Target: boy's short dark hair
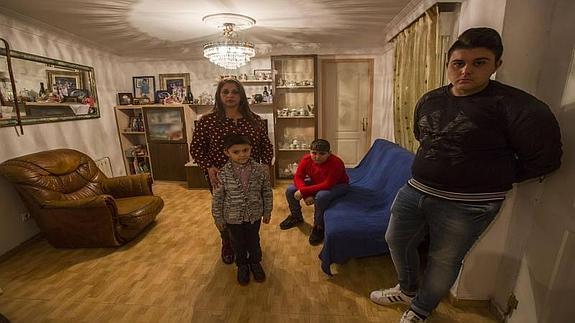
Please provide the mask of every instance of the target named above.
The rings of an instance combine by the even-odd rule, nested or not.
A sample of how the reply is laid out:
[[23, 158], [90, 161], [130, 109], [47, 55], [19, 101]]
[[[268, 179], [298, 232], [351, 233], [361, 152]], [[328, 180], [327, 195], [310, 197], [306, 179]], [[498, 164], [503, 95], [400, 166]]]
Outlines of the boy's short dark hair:
[[327, 140], [321, 139], [317, 139], [313, 141], [310, 146], [310, 150], [318, 151], [323, 152], [330, 152], [330, 144]]
[[238, 134], [232, 134], [225, 137], [224, 136], [223, 142], [223, 146], [225, 150], [229, 149], [231, 146], [235, 145], [246, 144], [251, 146], [251, 142], [250, 139], [246, 136]]
[[480, 27], [476, 28], [470, 28], [463, 32], [449, 49], [448, 52], [448, 59], [450, 58], [453, 51], [459, 49], [486, 48], [494, 53], [496, 62], [500, 60], [503, 52], [503, 46], [500, 34], [494, 29], [486, 27]]

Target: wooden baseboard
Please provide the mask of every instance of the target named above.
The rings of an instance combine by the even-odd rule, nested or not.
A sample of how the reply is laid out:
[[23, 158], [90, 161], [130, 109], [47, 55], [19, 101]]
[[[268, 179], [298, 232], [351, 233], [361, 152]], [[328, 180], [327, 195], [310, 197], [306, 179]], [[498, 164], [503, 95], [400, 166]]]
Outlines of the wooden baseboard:
[[449, 303], [454, 306], [457, 307], [466, 307], [485, 308], [489, 308], [491, 303], [490, 300], [482, 300], [464, 299], [460, 299], [456, 297], [450, 292], [449, 295]]
[[462, 299], [455, 297], [450, 291], [448, 299], [450, 304], [456, 307], [466, 307], [483, 308], [487, 308], [496, 318], [498, 322], [504, 322], [505, 317], [502, 311], [499, 310], [499, 309], [492, 300], [484, 300]]
[[2, 262], [6, 260], [22, 250], [27, 248], [30, 244], [41, 239], [42, 239], [42, 234], [39, 232], [30, 238], [26, 240], [12, 249], [1, 255], [0, 256], [0, 262]]

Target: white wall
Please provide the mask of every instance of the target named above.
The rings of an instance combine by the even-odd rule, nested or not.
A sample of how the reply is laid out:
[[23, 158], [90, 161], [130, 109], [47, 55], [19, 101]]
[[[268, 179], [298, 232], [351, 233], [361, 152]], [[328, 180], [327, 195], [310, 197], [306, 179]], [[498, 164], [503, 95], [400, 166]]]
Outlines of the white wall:
[[497, 305], [503, 305], [509, 292], [514, 292], [519, 300], [519, 304], [514, 322], [532, 312], [536, 315], [534, 320], [538, 322], [571, 322], [575, 312], [573, 305], [575, 297], [575, 202], [572, 186], [575, 179], [575, 133], [572, 126], [575, 121], [575, 34], [569, 31], [575, 30], [575, 2], [568, 0], [547, 1], [543, 0], [531, 0], [527, 2], [518, 0], [508, 0], [509, 11], [505, 16], [504, 37], [510, 39], [510, 50], [515, 49], [513, 61], [508, 60], [509, 69], [499, 74], [508, 82], [525, 88], [550, 105], [561, 126], [564, 155], [561, 168], [541, 184], [525, 184], [518, 187], [517, 194], [524, 194], [526, 198], [515, 203], [515, 208], [526, 212], [514, 212], [515, 222], [531, 223], [529, 232], [520, 232], [511, 224], [508, 236], [523, 239], [523, 244], [511, 244], [503, 251], [507, 259], [512, 255], [522, 255], [520, 261], [501, 265], [497, 280], [506, 281], [505, 276], [520, 276], [516, 286], [502, 284], [495, 294]]
[[461, 9], [459, 19], [459, 27], [460, 33], [472, 27], [490, 27], [500, 32], [502, 31], [506, 9], [506, 4], [507, 0], [464, 0], [461, 5]]
[[[115, 174], [121, 173], [123, 169], [122, 161], [112, 107], [114, 106], [118, 79], [124, 78], [123, 73], [120, 73], [118, 57], [99, 50], [93, 45], [65, 32], [24, 17], [15, 18], [0, 13], [0, 36], [9, 41], [12, 49], [94, 67], [101, 117], [97, 119], [51, 123], [24, 126], [24, 136], [18, 136], [13, 128], [0, 128], [0, 141], [2, 145], [0, 152], [0, 162], [29, 153], [51, 149], [67, 147], [82, 151], [95, 158], [110, 157]], [[19, 217], [20, 213], [25, 212], [25, 208], [12, 186], [0, 177], [0, 255], [35, 235], [39, 231], [33, 221], [22, 222]]]

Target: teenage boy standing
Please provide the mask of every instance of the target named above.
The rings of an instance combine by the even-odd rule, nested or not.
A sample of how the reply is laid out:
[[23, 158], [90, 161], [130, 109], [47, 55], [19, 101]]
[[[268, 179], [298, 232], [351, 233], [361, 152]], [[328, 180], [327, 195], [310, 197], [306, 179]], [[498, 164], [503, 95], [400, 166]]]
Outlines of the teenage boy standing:
[[[448, 51], [447, 73], [450, 84], [427, 93], [417, 103], [414, 119], [414, 134], [420, 144], [412, 168], [413, 178], [399, 191], [391, 210], [392, 216], [385, 236], [398, 276], [399, 284], [395, 287], [372, 292], [370, 298], [376, 303], [383, 305], [401, 303], [410, 305], [410, 309], [404, 313], [401, 323], [424, 322], [450, 289], [457, 277], [465, 255], [496, 216], [508, 191], [512, 188], [512, 184], [543, 176], [559, 168], [562, 154], [560, 132], [557, 121], [547, 105], [528, 93], [489, 79], [501, 64], [503, 48], [500, 35], [492, 28], [472, 28], [462, 33]], [[417, 247], [428, 231], [430, 236], [427, 268], [419, 282], [419, 258]]]

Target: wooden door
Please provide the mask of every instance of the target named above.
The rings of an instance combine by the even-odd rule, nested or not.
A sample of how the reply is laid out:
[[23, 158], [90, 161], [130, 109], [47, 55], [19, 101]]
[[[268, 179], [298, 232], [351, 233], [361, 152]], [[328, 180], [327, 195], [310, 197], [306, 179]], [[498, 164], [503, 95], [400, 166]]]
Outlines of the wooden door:
[[322, 137], [330, 141], [334, 153], [342, 158], [347, 167], [353, 167], [359, 163], [369, 148], [370, 138], [373, 84], [373, 59], [351, 59], [339, 60], [323, 60], [321, 73], [322, 87]]
[[149, 152], [152, 163], [153, 176], [155, 180], [182, 181], [186, 181], [186, 173], [185, 164], [189, 161], [189, 157], [188, 145], [185, 143], [157, 143], [149, 142]]

